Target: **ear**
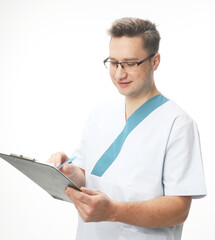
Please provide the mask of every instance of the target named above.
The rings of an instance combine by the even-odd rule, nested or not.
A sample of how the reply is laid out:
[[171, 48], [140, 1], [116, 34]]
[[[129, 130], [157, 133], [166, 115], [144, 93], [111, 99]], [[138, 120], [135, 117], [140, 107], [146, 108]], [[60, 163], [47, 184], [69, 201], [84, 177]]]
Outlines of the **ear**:
[[158, 67], [160, 63], [160, 54], [158, 53], [156, 53], [152, 60], [152, 70], [155, 71]]

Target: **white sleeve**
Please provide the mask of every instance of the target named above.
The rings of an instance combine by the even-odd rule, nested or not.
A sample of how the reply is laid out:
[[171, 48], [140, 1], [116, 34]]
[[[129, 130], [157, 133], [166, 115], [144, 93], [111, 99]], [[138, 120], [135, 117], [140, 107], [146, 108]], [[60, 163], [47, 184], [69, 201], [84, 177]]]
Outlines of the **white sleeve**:
[[204, 175], [201, 152], [198, 130], [196, 124], [189, 116], [185, 115], [181, 115], [175, 119], [170, 134], [166, 150], [163, 173], [164, 195], [183, 196], [192, 196], [197, 199], [206, 195], [206, 189]]

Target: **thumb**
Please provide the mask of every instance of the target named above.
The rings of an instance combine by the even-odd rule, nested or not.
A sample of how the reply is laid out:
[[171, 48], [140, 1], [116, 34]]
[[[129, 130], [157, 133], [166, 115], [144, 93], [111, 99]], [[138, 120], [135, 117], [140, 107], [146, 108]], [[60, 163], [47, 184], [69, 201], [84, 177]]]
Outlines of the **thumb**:
[[90, 195], [96, 195], [100, 192], [98, 190], [85, 188], [86, 187], [81, 187], [80, 190], [84, 193]]

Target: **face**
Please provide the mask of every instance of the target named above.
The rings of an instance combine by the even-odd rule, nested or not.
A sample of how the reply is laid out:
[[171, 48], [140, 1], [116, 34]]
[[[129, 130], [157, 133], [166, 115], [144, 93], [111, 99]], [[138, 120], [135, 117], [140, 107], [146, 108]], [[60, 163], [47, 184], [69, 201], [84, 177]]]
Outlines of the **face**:
[[[153, 76], [153, 71], [156, 70], [159, 64], [159, 54], [156, 54], [153, 58], [139, 65], [136, 69], [131, 72], [126, 72], [119, 64], [117, 70], [110, 70], [110, 76], [114, 84], [120, 93], [127, 98], [139, 98], [144, 95], [151, 91], [154, 85]], [[136, 62], [140, 61], [148, 56], [148, 54], [142, 45], [142, 40], [140, 36], [134, 37], [128, 37], [122, 36], [124, 37], [115, 37], [111, 39], [110, 46], [110, 54], [109, 59], [118, 62]]]

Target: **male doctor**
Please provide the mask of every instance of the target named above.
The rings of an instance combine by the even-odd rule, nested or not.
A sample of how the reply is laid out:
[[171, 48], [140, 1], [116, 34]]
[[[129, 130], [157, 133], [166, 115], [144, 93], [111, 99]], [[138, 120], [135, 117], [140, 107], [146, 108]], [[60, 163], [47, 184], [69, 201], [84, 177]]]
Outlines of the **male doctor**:
[[[79, 213], [79, 221], [77, 233], [77, 239], [105, 240], [116, 239], [132, 240], [137, 239], [158, 240], [177, 240], [181, 239], [183, 224], [188, 215], [192, 199], [206, 196], [206, 191], [197, 126], [191, 117], [172, 101], [160, 93], [156, 87], [154, 80], [154, 71], [158, 68], [160, 61], [159, 46], [160, 36], [155, 25], [148, 21], [136, 18], [123, 18], [115, 21], [109, 31], [111, 37], [108, 58], [103, 61], [108, 70], [113, 83], [119, 92], [124, 98], [118, 102], [111, 102], [98, 107], [90, 116], [86, 124], [81, 143], [75, 153], [77, 159], [71, 164], [67, 164], [62, 167], [61, 171], [81, 187], [81, 192], [69, 187], [64, 191], [72, 200]], [[49, 161], [54, 162], [57, 167], [69, 159], [67, 155], [61, 152], [52, 155]]]

